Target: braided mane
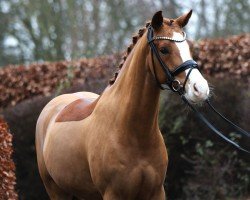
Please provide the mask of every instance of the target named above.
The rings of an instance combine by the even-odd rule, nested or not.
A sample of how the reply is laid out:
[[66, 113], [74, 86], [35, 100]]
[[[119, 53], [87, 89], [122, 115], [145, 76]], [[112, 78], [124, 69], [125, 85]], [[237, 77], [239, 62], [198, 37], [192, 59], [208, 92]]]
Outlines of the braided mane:
[[125, 50], [124, 54], [122, 58], [122, 61], [120, 62], [118, 70], [117, 70], [113, 76], [109, 81], [109, 85], [113, 85], [114, 81], [115, 82], [118, 75], [126, 60], [128, 56], [134, 47], [137, 42], [142, 36], [145, 32], [147, 28], [150, 24], [150, 22], [147, 22], [145, 26], [146, 27], [144, 27], [140, 29], [139, 30], [137, 34], [132, 37], [132, 43], [128, 46], [126, 52]]

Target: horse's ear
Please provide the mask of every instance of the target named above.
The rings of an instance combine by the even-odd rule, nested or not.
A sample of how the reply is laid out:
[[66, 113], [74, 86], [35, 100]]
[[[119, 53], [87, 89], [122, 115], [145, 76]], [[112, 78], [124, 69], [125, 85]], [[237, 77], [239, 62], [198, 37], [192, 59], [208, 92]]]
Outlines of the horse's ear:
[[183, 28], [188, 22], [192, 14], [192, 10], [189, 11], [189, 12], [177, 18], [176, 21], [181, 28]]
[[155, 13], [152, 19], [151, 23], [152, 27], [156, 30], [160, 28], [162, 26], [163, 22], [163, 20], [162, 11], [159, 11]]

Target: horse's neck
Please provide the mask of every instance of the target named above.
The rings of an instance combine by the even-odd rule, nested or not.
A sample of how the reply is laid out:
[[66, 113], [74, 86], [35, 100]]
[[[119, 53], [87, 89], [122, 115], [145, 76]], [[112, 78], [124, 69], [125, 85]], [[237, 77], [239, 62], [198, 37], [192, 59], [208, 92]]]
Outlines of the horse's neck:
[[109, 106], [109, 110], [112, 110], [114, 122], [117, 126], [122, 126], [121, 128], [128, 131], [132, 133], [143, 134], [151, 133], [157, 129], [158, 129], [158, 120], [159, 97], [160, 91], [156, 85], [153, 76], [149, 73], [146, 60], [146, 56], [148, 52], [147, 44], [145, 36], [143, 36], [130, 54], [125, 63], [115, 83], [103, 94], [104, 100], [110, 102]]

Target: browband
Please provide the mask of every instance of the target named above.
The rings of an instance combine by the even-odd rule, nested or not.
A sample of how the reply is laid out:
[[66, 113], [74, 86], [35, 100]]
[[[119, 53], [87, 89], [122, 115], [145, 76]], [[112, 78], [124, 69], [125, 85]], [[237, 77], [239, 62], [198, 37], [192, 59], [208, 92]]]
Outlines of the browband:
[[183, 39], [177, 39], [169, 37], [163, 36], [157, 36], [153, 37], [153, 40], [168, 40], [176, 42], [182, 42], [186, 40], [186, 33], [185, 32], [181, 32], [183, 33]]

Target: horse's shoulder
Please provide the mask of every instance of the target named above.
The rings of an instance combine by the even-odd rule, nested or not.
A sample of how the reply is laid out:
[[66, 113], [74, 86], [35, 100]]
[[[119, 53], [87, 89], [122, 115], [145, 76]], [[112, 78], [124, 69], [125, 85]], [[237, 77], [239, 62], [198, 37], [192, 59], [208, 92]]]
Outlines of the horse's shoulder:
[[75, 121], [79, 121], [84, 119], [90, 115], [93, 111], [99, 99], [99, 95], [93, 93], [85, 92], [80, 92], [72, 94], [78, 96], [78, 98], [67, 105], [63, 108], [57, 116], [55, 120], [55, 122], [60, 122]]

